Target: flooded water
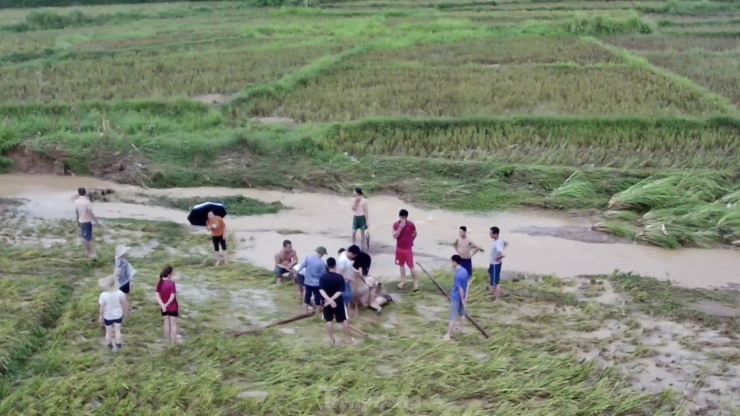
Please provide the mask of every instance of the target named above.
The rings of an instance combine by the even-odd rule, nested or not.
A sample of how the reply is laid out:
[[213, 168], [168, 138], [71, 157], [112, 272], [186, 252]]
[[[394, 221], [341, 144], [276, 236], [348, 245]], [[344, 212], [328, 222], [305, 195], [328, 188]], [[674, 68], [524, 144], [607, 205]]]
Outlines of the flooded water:
[[[460, 225], [467, 226], [472, 240], [486, 248], [486, 252], [474, 257], [475, 267], [486, 267], [491, 243], [487, 231], [493, 225], [501, 227], [503, 238], [510, 243], [503, 270], [511, 272], [558, 275], [564, 277], [586, 274], [609, 273], [617, 269], [674, 281], [686, 287], [722, 287], [732, 284], [740, 284], [740, 251], [729, 249], [706, 250], [696, 249], [669, 250], [633, 244], [576, 241], [542, 233], [523, 233], [516, 230], [565, 228], [571, 231], [576, 227], [589, 227], [583, 220], [540, 211], [493, 212], [479, 215], [467, 213], [423, 209], [388, 196], [376, 196], [369, 199], [369, 221], [372, 240], [373, 274], [389, 279], [397, 279], [398, 271], [394, 261], [391, 225], [402, 207], [410, 211], [410, 218], [417, 226], [419, 236], [415, 244], [415, 259], [428, 269], [447, 266], [454, 251], [451, 246]], [[147, 189], [78, 177], [0, 175], [0, 197], [18, 197], [28, 200], [21, 208], [30, 215], [50, 219], [74, 219], [74, 202], [77, 187], [114, 189], [121, 199], [138, 192], [158, 196], [180, 197], [241, 195], [268, 202], [279, 201], [290, 208], [276, 214], [251, 217], [226, 217], [227, 229], [234, 234], [238, 242], [231, 255], [263, 267], [272, 268], [274, 254], [281, 246], [282, 240], [291, 239], [301, 258], [320, 245], [325, 246], [331, 255], [350, 244], [351, 224], [350, 198], [316, 193], [297, 193], [248, 189], [208, 188]], [[160, 207], [121, 203], [94, 203], [94, 212], [101, 218], [128, 218], [171, 221], [187, 225], [186, 212]], [[211, 245], [203, 228], [204, 246]]]

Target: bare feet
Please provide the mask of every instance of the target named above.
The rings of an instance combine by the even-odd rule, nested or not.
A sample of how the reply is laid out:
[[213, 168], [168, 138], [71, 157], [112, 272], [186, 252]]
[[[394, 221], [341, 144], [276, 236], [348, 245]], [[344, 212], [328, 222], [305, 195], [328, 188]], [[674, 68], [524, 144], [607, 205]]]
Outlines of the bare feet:
[[215, 267], [219, 267], [221, 262], [221, 260], [217, 260], [215, 264]]
[[443, 338], [444, 341], [451, 341], [451, 337], [450, 334], [446, 334]]

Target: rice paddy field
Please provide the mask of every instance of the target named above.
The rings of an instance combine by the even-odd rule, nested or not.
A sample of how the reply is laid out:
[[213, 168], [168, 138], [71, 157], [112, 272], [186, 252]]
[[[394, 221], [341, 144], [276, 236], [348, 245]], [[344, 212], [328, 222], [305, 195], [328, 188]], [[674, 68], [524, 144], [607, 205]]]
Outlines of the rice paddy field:
[[[538, 209], [592, 217], [593, 229], [628, 242], [670, 249], [738, 250], [740, 237], [740, 3], [731, 1], [327, 0], [108, 4], [104, 1], [58, 2], [0, 1], [0, 173], [91, 176], [146, 188], [213, 186], [347, 193], [358, 185], [371, 195], [390, 194], [432, 208], [471, 211]], [[354, 324], [367, 333], [353, 348], [330, 348], [317, 317], [242, 338], [231, 335], [300, 312], [295, 288], [271, 285], [271, 273], [241, 260], [214, 270], [201, 237], [173, 223], [136, 219], [109, 221], [99, 235], [98, 260], [81, 260], [74, 223], [29, 217], [14, 200], [0, 198], [0, 314], [0, 415], [111, 414], [202, 415], [287, 414], [612, 415], [740, 415], [739, 295], [733, 290], [686, 289], [654, 278], [619, 272], [595, 276], [550, 276], [519, 274], [504, 283], [506, 301], [492, 303], [485, 291], [485, 270], [477, 270], [470, 301], [471, 314], [492, 336], [486, 340], [469, 325], [456, 334], [454, 343], [441, 343], [449, 308], [428, 279], [417, 294], [392, 290], [396, 302], [379, 317], [364, 311]], [[134, 310], [124, 327], [126, 349], [114, 356], [104, 348], [96, 318], [97, 280], [108, 273], [115, 244], [129, 244], [140, 276], [132, 292]], [[167, 263], [176, 267], [182, 303], [182, 347], [165, 344], [152, 293], [158, 271]], [[269, 215], [286, 207], [234, 199], [240, 215]], [[183, 210], [194, 201], [175, 197], [157, 202], [160, 207]], [[431, 271], [446, 288], [453, 281], [445, 270]]]

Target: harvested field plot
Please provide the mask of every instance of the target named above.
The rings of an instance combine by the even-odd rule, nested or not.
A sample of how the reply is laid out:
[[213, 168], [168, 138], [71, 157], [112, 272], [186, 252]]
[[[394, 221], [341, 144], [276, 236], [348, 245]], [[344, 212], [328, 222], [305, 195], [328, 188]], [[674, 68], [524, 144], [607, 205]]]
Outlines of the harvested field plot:
[[705, 54], [698, 52], [679, 54], [647, 53], [643, 54], [650, 62], [657, 66], [662, 67], [687, 78], [694, 82], [730, 99], [736, 106], [740, 105], [740, 51], [736, 52], [719, 54]]
[[604, 115], [629, 114], [653, 115], [714, 113], [722, 110], [695, 91], [645, 70], [633, 68], [592, 68], [517, 66], [448, 68], [437, 68], [419, 65], [402, 67], [368, 67], [360, 69], [348, 66], [325, 77], [309, 82], [307, 86], [282, 98], [267, 98], [256, 103], [251, 111], [258, 116], [284, 116], [303, 121], [342, 121], [377, 116], [450, 116], [496, 114], [560, 114], [579, 115], [600, 114]]
[[740, 143], [737, 139], [737, 126], [718, 123], [683, 123], [676, 120], [668, 120], [658, 123], [642, 120], [623, 119], [596, 121], [539, 120], [499, 121], [482, 119], [475, 122], [413, 121], [399, 120], [371, 121], [345, 125], [333, 129], [327, 139], [330, 146], [338, 152], [346, 152], [355, 156], [374, 155], [410, 156], [475, 160], [489, 159], [509, 163], [535, 163], [547, 165], [586, 166], [606, 166], [616, 168], [693, 168], [710, 167], [720, 169], [732, 169], [738, 162], [728, 155], [740, 154]]
[[8, 67], [2, 73], [0, 81], [5, 87], [0, 94], [0, 100], [7, 102], [32, 100], [43, 101], [72, 101], [98, 99], [102, 100], [153, 97], [191, 96], [213, 93], [231, 94], [256, 83], [273, 81], [318, 57], [340, 51], [341, 47], [302, 47], [276, 53], [270, 50], [217, 50], [209, 53], [175, 54], [160, 58], [142, 59], [132, 54], [96, 59], [66, 61], [43, 67]]
[[421, 63], [425, 65], [462, 65], [467, 64], [498, 65], [532, 63], [544, 63], [567, 62], [582, 64], [609, 63], [620, 63], [621, 59], [595, 44], [582, 41], [576, 38], [519, 38], [472, 42], [449, 45], [426, 45], [400, 49], [394, 49], [370, 52], [359, 57], [354, 60], [355, 65], [370, 64], [380, 62], [386, 63], [402, 61], [409, 61]]

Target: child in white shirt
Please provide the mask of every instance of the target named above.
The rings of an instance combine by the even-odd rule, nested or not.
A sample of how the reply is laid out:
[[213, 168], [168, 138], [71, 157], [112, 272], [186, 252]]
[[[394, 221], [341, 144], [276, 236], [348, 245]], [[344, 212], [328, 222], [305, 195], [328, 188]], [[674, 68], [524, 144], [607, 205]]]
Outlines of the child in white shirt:
[[123, 319], [129, 310], [126, 296], [119, 288], [118, 280], [116, 275], [112, 275], [99, 280], [99, 285], [104, 291], [100, 294], [99, 301], [99, 322], [104, 324], [105, 328], [105, 341], [108, 348], [114, 350], [112, 339], [115, 336], [115, 351], [122, 349], [122, 339], [121, 328]]

